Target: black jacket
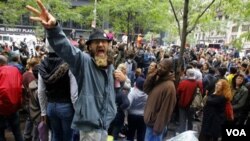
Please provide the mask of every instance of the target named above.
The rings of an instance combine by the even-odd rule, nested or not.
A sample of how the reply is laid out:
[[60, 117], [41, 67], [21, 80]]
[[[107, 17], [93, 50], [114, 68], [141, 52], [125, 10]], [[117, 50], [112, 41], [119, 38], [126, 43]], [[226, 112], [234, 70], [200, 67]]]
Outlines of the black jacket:
[[39, 67], [39, 72], [45, 84], [46, 88], [46, 95], [48, 98], [48, 102], [57, 102], [66, 103], [71, 102], [70, 95], [70, 81], [68, 73], [69, 71], [68, 65], [60, 58], [55, 54], [53, 53], [51, 54], [50, 52], [49, 56], [44, 59]]
[[208, 98], [206, 104], [204, 108], [203, 114], [203, 118], [201, 130], [202, 134], [207, 135], [214, 137], [218, 137], [221, 135], [221, 131], [222, 125], [224, 122], [226, 118], [225, 117], [225, 109], [226, 99], [224, 96], [220, 96], [212, 94], [213, 95], [208, 95]]

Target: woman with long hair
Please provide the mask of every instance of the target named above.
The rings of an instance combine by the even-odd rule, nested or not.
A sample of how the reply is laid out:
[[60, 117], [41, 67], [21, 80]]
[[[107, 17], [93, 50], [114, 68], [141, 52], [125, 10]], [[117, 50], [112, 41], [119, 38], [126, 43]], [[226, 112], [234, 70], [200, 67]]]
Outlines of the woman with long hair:
[[221, 135], [221, 131], [222, 125], [225, 121], [226, 117], [225, 116], [225, 106], [227, 101], [231, 101], [232, 99], [232, 95], [230, 86], [227, 80], [221, 79], [216, 83], [215, 87], [215, 91], [213, 94], [209, 95], [205, 106], [204, 105], [203, 113], [203, 117], [201, 131], [199, 138], [199, 141], [217, 141], [218, 139]]
[[233, 91], [232, 105], [234, 113], [234, 119], [233, 124], [238, 125], [244, 125], [244, 123], [246, 119], [248, 116], [248, 111], [245, 109], [245, 105], [247, 101], [248, 95], [248, 90], [245, 85], [245, 76], [241, 74], [236, 74], [232, 80], [232, 93]]

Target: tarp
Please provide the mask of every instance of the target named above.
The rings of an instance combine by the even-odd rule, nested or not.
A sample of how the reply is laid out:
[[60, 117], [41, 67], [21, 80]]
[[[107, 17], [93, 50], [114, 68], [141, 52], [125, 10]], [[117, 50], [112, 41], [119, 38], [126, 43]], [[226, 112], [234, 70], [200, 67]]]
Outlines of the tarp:
[[176, 135], [176, 136], [169, 139], [166, 141], [198, 141], [198, 133], [195, 131], [190, 130], [186, 131], [180, 134]]

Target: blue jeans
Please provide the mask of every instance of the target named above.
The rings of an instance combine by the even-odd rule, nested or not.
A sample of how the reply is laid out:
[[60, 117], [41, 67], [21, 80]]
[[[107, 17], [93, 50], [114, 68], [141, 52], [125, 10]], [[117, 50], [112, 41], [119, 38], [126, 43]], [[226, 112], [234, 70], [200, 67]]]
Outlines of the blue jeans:
[[153, 132], [153, 128], [147, 126], [146, 131], [145, 137], [145, 141], [162, 141], [163, 139], [163, 133], [157, 134], [159, 135], [154, 135]]
[[0, 114], [0, 141], [6, 141], [4, 132], [6, 127], [6, 122], [10, 126], [12, 131], [15, 138], [15, 141], [23, 141], [23, 139], [21, 133], [20, 127], [19, 116], [18, 112], [15, 113], [9, 116], [1, 116]]
[[80, 134], [79, 130], [73, 129], [73, 137], [72, 141], [79, 141], [80, 139]]
[[52, 141], [71, 141], [73, 138], [73, 129], [71, 129], [71, 124], [73, 119], [74, 111], [72, 103], [48, 103], [47, 108], [47, 117], [48, 115], [49, 124], [51, 128], [52, 136]]

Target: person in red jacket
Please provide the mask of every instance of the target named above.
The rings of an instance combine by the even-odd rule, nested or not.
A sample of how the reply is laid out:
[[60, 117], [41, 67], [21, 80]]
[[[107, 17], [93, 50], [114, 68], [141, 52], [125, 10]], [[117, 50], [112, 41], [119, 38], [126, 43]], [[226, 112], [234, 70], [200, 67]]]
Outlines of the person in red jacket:
[[[186, 77], [187, 79], [182, 80], [179, 84], [177, 90], [178, 103], [179, 113], [179, 121], [180, 123], [178, 128], [177, 129], [177, 133], [181, 133], [187, 130], [192, 130], [193, 126], [193, 119], [195, 111], [194, 109], [190, 108], [190, 105], [193, 99], [193, 95], [196, 90], [196, 87], [199, 87], [201, 91], [202, 89], [202, 85], [201, 81], [197, 81], [195, 78], [195, 73], [194, 69], [187, 69], [186, 73]], [[186, 120], [188, 123], [188, 127], [186, 127]]]
[[5, 133], [5, 129], [7, 124], [10, 126], [16, 141], [23, 141], [20, 128], [19, 116], [18, 111], [21, 107], [22, 99], [22, 76], [18, 69], [16, 67], [7, 65], [7, 59], [4, 55], [0, 55], [0, 141], [6, 141], [4, 133]]

